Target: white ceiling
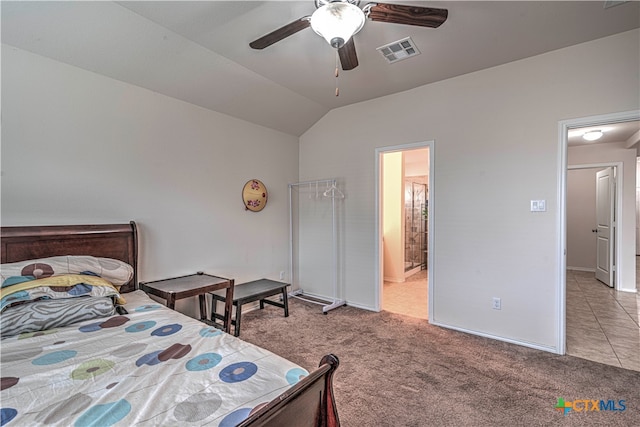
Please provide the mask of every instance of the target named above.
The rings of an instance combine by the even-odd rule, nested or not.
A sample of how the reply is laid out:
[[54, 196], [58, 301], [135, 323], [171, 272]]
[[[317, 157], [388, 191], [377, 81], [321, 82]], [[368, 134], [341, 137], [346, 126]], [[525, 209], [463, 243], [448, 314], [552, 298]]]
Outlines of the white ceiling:
[[[335, 97], [335, 52], [323, 39], [308, 28], [261, 51], [250, 49], [249, 42], [303, 16], [310, 15], [315, 9], [314, 1], [204, 1], [80, 2], [74, 1], [2, 2], [1, 42], [210, 109], [294, 135], [300, 135], [331, 109], [374, 98], [640, 27], [640, 2], [632, 2], [605, 9], [603, 1], [531, 2], [438, 1], [434, 2], [392, 1], [388, 3], [448, 8], [450, 17], [440, 28], [436, 29], [368, 21], [355, 39], [360, 66], [353, 70], [342, 72], [337, 80], [341, 96]], [[413, 39], [422, 54], [389, 65], [375, 49], [380, 46], [409, 36]]]
[[[640, 156], [640, 121], [627, 121], [629, 122], [611, 123], [602, 125], [585, 127], [572, 129], [568, 131], [568, 136], [567, 140], [568, 146], [590, 145], [608, 143], [620, 144], [625, 148], [635, 148]], [[593, 141], [587, 141], [582, 138], [585, 133], [594, 130], [600, 130], [604, 133], [600, 139]]]

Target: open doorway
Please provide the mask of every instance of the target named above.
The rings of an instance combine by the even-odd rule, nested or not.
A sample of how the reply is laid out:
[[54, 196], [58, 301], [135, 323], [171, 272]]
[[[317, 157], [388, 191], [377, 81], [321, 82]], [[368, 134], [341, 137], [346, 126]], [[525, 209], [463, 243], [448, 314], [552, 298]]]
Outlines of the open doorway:
[[623, 162], [578, 165], [569, 165], [567, 175], [567, 270], [583, 272], [582, 276], [594, 278], [609, 288], [615, 288], [619, 278], [617, 266], [619, 251], [619, 222], [618, 217], [621, 210], [622, 201], [617, 182], [622, 179], [619, 172], [623, 167]]
[[[564, 129], [564, 148], [565, 165], [563, 173], [564, 200], [563, 213], [564, 250], [573, 252], [566, 254], [564, 268], [578, 266], [595, 268], [596, 272], [604, 259], [611, 264], [604, 269], [612, 276], [610, 281], [600, 275], [599, 280], [619, 291], [628, 292], [636, 292], [635, 268], [635, 257], [636, 239], [635, 234], [636, 214], [635, 209], [636, 161], [640, 139], [640, 122], [637, 111], [630, 113], [595, 117], [568, 121]], [[611, 218], [603, 229], [596, 221], [595, 212], [602, 208], [594, 205], [589, 212], [579, 210], [571, 217], [571, 209], [576, 207], [568, 205], [571, 196], [569, 174], [585, 174], [584, 186], [592, 192], [592, 199], [596, 200], [596, 189], [606, 182], [612, 187], [607, 192], [610, 196], [610, 209]], [[603, 242], [607, 243], [608, 239], [599, 238], [604, 231], [611, 237], [609, 246], [600, 258], [589, 264], [584, 261], [576, 263], [576, 251], [585, 248], [591, 248], [590, 241], [597, 247]], [[586, 219], [588, 215], [592, 215], [591, 224], [582, 225], [581, 234], [582, 244], [572, 245], [567, 241], [570, 232], [574, 237], [580, 234], [573, 227], [578, 218]], [[611, 169], [610, 180], [597, 179], [598, 174], [602, 174]], [[593, 133], [600, 137], [590, 141], [585, 138]]]
[[379, 186], [378, 190], [379, 210], [379, 237], [380, 253], [379, 276], [381, 280], [379, 291], [379, 309], [418, 318], [429, 319], [429, 275], [430, 242], [429, 235], [430, 223], [429, 219], [431, 195], [432, 191], [430, 177], [432, 148], [427, 144], [419, 146], [392, 147], [379, 152]]
[[[560, 321], [562, 326], [560, 339], [561, 347], [567, 354], [629, 369], [640, 370], [640, 355], [628, 349], [637, 349], [640, 344], [640, 331], [638, 312], [640, 301], [636, 292], [635, 237], [635, 209], [636, 161], [640, 132], [639, 111], [566, 121], [562, 126], [563, 174], [562, 234], [563, 244]], [[609, 187], [604, 193], [610, 195], [611, 219], [603, 225], [601, 217], [602, 202], [598, 202], [600, 187]], [[602, 138], [586, 144], [584, 136], [592, 130]]]

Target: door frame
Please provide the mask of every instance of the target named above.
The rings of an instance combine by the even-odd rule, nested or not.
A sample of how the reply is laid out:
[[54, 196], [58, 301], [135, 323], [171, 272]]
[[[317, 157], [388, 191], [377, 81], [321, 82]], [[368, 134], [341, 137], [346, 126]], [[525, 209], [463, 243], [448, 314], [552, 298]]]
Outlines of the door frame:
[[435, 274], [434, 260], [435, 256], [434, 221], [435, 179], [434, 181], [435, 140], [426, 141], [375, 148], [375, 240], [375, 246], [374, 250], [375, 256], [375, 278], [374, 307], [377, 312], [381, 311], [382, 296], [384, 281], [381, 272], [383, 264], [383, 246], [382, 242], [383, 234], [381, 193], [382, 189], [381, 182], [381, 170], [383, 154], [393, 152], [424, 148], [428, 148], [429, 167], [428, 186], [428, 226], [428, 267], [427, 271], [428, 279], [428, 312], [429, 322], [433, 323], [434, 308], [433, 304], [435, 284], [434, 280]]
[[[558, 262], [556, 297], [556, 311], [557, 315], [556, 328], [556, 352], [562, 355], [566, 354], [566, 239], [566, 235], [567, 169], [568, 131], [574, 128], [604, 125], [611, 123], [640, 120], [640, 109], [622, 112], [564, 120], [558, 122], [558, 148], [559, 152], [557, 169], [559, 178], [558, 183], [558, 204], [559, 210], [557, 227], [559, 231], [558, 235], [557, 256]], [[620, 269], [618, 262], [616, 269], [619, 275]], [[619, 222], [617, 229], [621, 229]], [[619, 251], [615, 257], [620, 256]]]
[[[620, 279], [621, 269], [618, 268], [620, 259], [621, 249], [621, 232], [622, 228], [619, 218], [622, 211], [622, 197], [619, 195], [622, 194], [623, 184], [621, 177], [624, 176], [623, 162], [604, 162], [600, 163], [568, 165], [566, 170], [595, 169], [603, 169], [609, 167], [613, 167], [616, 179], [615, 184], [614, 203], [616, 215], [615, 215], [614, 238], [614, 264], [615, 268], [614, 277], [614, 290], [620, 291]], [[566, 253], [565, 255], [565, 265], [566, 263]], [[565, 230], [565, 238], [566, 236], [566, 228]], [[566, 226], [566, 217], [565, 224]]]

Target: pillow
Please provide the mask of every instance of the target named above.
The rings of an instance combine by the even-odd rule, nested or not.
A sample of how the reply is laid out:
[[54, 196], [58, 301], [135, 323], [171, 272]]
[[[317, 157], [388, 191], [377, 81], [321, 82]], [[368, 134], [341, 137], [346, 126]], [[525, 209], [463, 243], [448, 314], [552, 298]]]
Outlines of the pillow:
[[25, 281], [6, 286], [0, 289], [0, 312], [13, 305], [45, 299], [64, 299], [88, 296], [94, 297], [111, 296], [116, 298], [118, 304], [125, 304], [124, 300], [120, 295], [117, 289], [108, 281], [102, 278], [89, 275], [78, 275], [71, 274]]
[[37, 301], [12, 307], [4, 311], [0, 316], [0, 324], [1, 338], [5, 338], [23, 333], [36, 332], [58, 327], [63, 327], [77, 322], [110, 316], [116, 312], [112, 297], [85, 298], [78, 298]]
[[22, 281], [38, 279], [66, 274], [88, 274], [104, 278], [116, 286], [121, 286], [129, 282], [133, 276], [133, 268], [129, 264], [116, 259], [87, 256], [58, 256], [5, 264], [0, 265], [0, 277], [3, 288]]

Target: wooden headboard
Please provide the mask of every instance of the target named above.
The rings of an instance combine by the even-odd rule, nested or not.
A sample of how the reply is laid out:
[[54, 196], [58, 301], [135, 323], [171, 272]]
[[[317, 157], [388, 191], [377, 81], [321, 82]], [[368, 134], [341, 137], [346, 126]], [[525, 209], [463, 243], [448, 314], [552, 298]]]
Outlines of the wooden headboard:
[[1, 264], [54, 256], [77, 255], [84, 255], [117, 259], [126, 262], [132, 266], [134, 271], [133, 279], [121, 288], [122, 293], [135, 290], [138, 284], [137, 273], [137, 254], [138, 248], [136, 224], [132, 221], [128, 224], [82, 225], [41, 226], [21, 226], [1, 227], [0, 241], [1, 247]]

